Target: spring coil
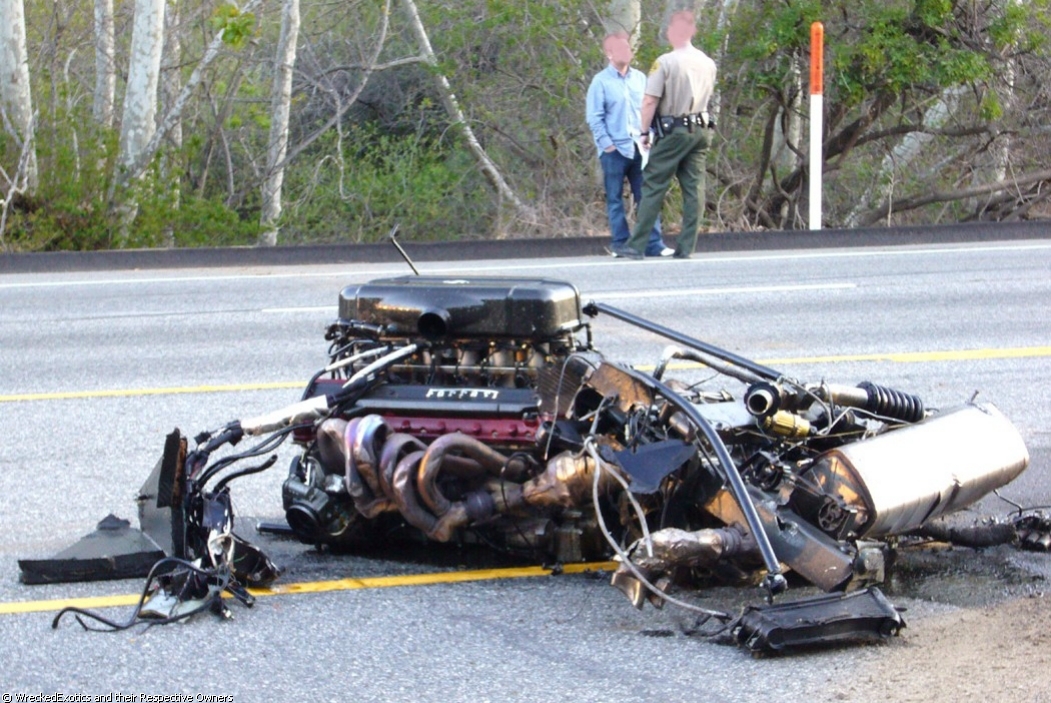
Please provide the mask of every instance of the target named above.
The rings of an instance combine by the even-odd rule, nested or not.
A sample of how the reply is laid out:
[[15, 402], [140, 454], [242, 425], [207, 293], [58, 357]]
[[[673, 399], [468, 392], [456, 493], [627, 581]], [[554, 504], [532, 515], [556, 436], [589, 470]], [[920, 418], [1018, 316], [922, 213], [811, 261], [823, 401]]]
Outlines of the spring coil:
[[925, 415], [925, 408], [922, 400], [917, 396], [866, 381], [858, 384], [858, 388], [865, 390], [868, 394], [868, 400], [864, 409], [877, 415], [912, 423], [922, 420]]

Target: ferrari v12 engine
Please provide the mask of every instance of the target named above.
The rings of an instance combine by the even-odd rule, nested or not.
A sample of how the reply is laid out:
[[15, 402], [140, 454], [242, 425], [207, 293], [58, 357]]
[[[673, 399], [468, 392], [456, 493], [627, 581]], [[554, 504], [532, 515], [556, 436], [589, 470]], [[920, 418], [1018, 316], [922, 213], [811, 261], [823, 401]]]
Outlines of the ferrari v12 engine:
[[[615, 555], [623, 564], [613, 580], [637, 605], [682, 577], [699, 574], [743, 579], [758, 572], [771, 594], [783, 589], [785, 565], [828, 592], [856, 587], [882, 578], [880, 540], [966, 506], [1016, 477], [1028, 464], [1027, 452], [1015, 428], [991, 405], [973, 403], [935, 413], [913, 395], [867, 382], [852, 386], [804, 383], [755, 362], [597, 302], [582, 308], [577, 290], [568, 283], [543, 279], [402, 277], [345, 288], [340, 295], [340, 317], [329, 329], [330, 363], [311, 380], [300, 405], [241, 425], [249, 435], [290, 427], [302, 449], [282, 487], [287, 522], [302, 541], [349, 549], [406, 534], [440, 542], [478, 542], [547, 561], [572, 562]], [[673, 341], [649, 374], [607, 359], [593, 347], [586, 315], [607, 314]], [[705, 369], [708, 380], [689, 384], [663, 377], [675, 358]]]
[[[560, 383], [577, 381], [583, 366], [568, 361], [591, 350], [577, 289], [569, 283], [541, 279], [400, 277], [349, 287], [340, 293], [340, 317], [329, 329], [330, 363], [307, 387], [304, 398], [336, 394], [356, 380], [368, 379], [367, 389], [319, 423], [301, 429], [293, 436], [305, 449], [294, 462], [282, 492], [287, 522], [303, 541], [342, 547], [360, 545], [408, 526], [440, 541], [479, 539], [504, 548], [533, 551], [567, 561], [600, 555], [590, 508], [566, 511], [513, 509], [497, 511], [495, 505], [518, 497], [523, 483], [536, 478], [539, 466], [538, 439], [545, 422], [550, 422]], [[390, 364], [384, 360], [411, 346], [411, 350]]]
[[[615, 558], [619, 563], [611, 580], [634, 604], [676, 602], [727, 624], [732, 617], [677, 600], [670, 589], [715, 580], [762, 584], [770, 597], [786, 588], [788, 569], [827, 592], [848, 591], [855, 625], [880, 637], [902, 626], [896, 611], [867, 586], [883, 579], [887, 538], [936, 527], [931, 521], [972, 504], [1022, 473], [1029, 455], [1014, 426], [991, 404], [970, 402], [942, 410], [930, 409], [917, 396], [869, 382], [848, 385], [809, 383], [598, 301], [582, 306], [576, 287], [561, 281], [520, 278], [445, 278], [421, 276], [377, 280], [341, 291], [338, 318], [328, 329], [329, 361], [309, 382], [300, 402], [257, 417], [237, 420], [195, 437], [195, 448], [177, 431], [169, 435], [162, 459], [140, 494], [142, 525], [169, 524], [170, 560], [181, 565], [161, 601], [179, 603], [166, 617], [175, 620], [195, 611], [182, 601], [223, 612], [223, 589], [250, 603], [247, 586], [267, 586], [280, 572], [261, 552], [234, 535], [229, 483], [275, 464], [274, 449], [290, 436], [298, 446], [281, 493], [290, 530], [306, 543], [349, 551], [401, 538], [484, 545], [548, 564]], [[737, 636], [767, 648], [793, 637], [799, 642], [847, 633], [838, 599], [778, 611], [756, 611], [736, 629]], [[587, 318], [605, 314], [670, 341], [650, 371], [609, 360], [593, 346]], [[249, 449], [214, 455], [247, 436], [262, 438]], [[271, 453], [261, 465], [241, 463]]]

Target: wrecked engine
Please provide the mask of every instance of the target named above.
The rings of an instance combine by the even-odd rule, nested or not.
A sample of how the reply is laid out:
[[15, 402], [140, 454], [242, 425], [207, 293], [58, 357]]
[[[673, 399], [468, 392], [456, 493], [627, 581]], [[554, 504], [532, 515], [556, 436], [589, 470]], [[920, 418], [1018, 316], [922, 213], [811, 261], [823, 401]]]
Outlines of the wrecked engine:
[[[215, 500], [229, 508], [229, 480], [272, 464], [227, 471], [239, 461], [270, 452], [286, 436], [299, 446], [281, 491], [289, 529], [303, 542], [347, 551], [399, 539], [481, 544], [550, 564], [615, 558], [620, 564], [611, 580], [636, 606], [673, 600], [673, 586], [708, 580], [761, 584], [771, 597], [785, 589], [789, 570], [827, 592], [858, 592], [884, 579], [884, 542], [969, 505], [1018, 476], [1028, 466], [1028, 452], [1014, 426], [991, 404], [972, 402], [935, 412], [911, 394], [867, 382], [851, 385], [806, 382], [599, 302], [582, 306], [577, 289], [565, 281], [519, 278], [445, 278], [419, 276], [382, 279], [342, 290], [338, 318], [328, 329], [329, 361], [309, 382], [299, 403], [198, 436], [191, 452], [184, 437], [165, 454], [156, 505], [170, 508], [177, 525], [170, 550], [178, 556], [224, 558], [213, 537], [233, 525], [204, 519]], [[671, 341], [649, 372], [609, 360], [594, 346], [588, 318], [604, 313]], [[238, 573], [246, 548], [240, 541], [225, 553], [242, 585], [264, 585], [276, 575], [256, 553]], [[246, 435], [267, 437], [255, 450], [211, 460], [211, 452]], [[691, 383], [664, 377], [676, 361], [705, 378]], [[884, 617], [876, 630], [901, 627], [893, 610], [878, 604]]]
[[[347, 288], [340, 294], [340, 319], [329, 328], [330, 362], [306, 389], [304, 403], [326, 397], [325, 410], [292, 436], [303, 447], [282, 487], [288, 525], [305, 542], [351, 548], [406, 531], [440, 542], [474, 541], [560, 563], [619, 556], [624, 564], [613, 580], [638, 604], [655, 582], [673, 580], [685, 569], [743, 578], [761, 569], [770, 592], [782, 590], [784, 566], [829, 592], [882, 581], [881, 538], [914, 530], [927, 521], [960, 509], [1012, 480], [1027, 467], [1028, 454], [1017, 431], [992, 405], [973, 403], [934, 413], [915, 396], [867, 382], [852, 386], [802, 383], [766, 367], [598, 303], [583, 308], [573, 285], [550, 280], [403, 277]], [[666, 349], [651, 374], [608, 360], [594, 348], [585, 315], [609, 314], [679, 343]], [[716, 373], [718, 387], [663, 379], [671, 360], [685, 359]], [[298, 421], [286, 413], [245, 426], [246, 432]]]

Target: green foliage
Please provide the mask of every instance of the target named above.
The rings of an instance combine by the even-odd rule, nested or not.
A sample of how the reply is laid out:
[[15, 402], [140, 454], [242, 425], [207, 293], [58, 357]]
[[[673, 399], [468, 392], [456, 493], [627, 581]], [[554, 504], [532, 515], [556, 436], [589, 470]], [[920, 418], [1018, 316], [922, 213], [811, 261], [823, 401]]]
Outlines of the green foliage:
[[981, 119], [991, 122], [997, 121], [1003, 117], [1003, 107], [996, 92], [994, 91], [988, 91], [981, 99], [979, 107], [979, 112]]
[[122, 236], [122, 214], [110, 204], [107, 198], [117, 151], [118, 134], [114, 131], [97, 129], [86, 114], [61, 112], [38, 135], [38, 168], [44, 176], [36, 193], [31, 197], [20, 199], [9, 215], [4, 240], [10, 249], [23, 251], [96, 250], [121, 246], [132, 248], [165, 246], [173, 239], [176, 246], [210, 246], [254, 243], [260, 230], [255, 218], [245, 221], [218, 199], [181, 196], [173, 183], [162, 179], [156, 166], [127, 193], [137, 205], [135, 219]]
[[911, 9], [899, 5], [869, 6], [864, 29], [852, 42], [833, 42], [830, 48], [835, 84], [841, 90], [840, 97], [849, 105], [855, 105], [876, 94], [900, 95], [911, 88], [933, 91], [985, 79], [992, 75], [988, 57], [974, 50], [971, 45], [954, 40], [956, 30], [953, 21], [954, 5], [948, 0], [918, 0]]
[[[836, 145], [826, 180], [828, 222], [835, 222], [877, 188], [893, 182], [895, 198], [979, 181], [996, 155], [1010, 154], [1012, 174], [1042, 167], [1051, 157], [1043, 139], [1051, 23], [1050, 0], [991, 0], [980, 4], [943, 0], [742, 0], [705, 5], [695, 42], [719, 62], [719, 131], [708, 161], [708, 201], [713, 227], [799, 226], [806, 198], [806, 77], [811, 22], [825, 22], [825, 144]], [[345, 115], [342, 141], [332, 129], [286, 165], [282, 241], [374, 240], [399, 223], [407, 236], [428, 239], [486, 236], [505, 231], [510, 209], [481, 174], [459, 130], [451, 126], [433, 74], [447, 76], [472, 130], [518, 196], [539, 212], [549, 232], [606, 231], [593, 145], [584, 120], [584, 95], [591, 77], [606, 64], [601, 49], [603, 3], [581, 0], [431, 0], [417, 3], [439, 62], [436, 68], [404, 60], [419, 54], [416, 38], [401, 11], [392, 12], [386, 44], [364, 92]], [[94, 58], [91, 51], [91, 3], [27, 3], [31, 78], [38, 123], [39, 191], [14, 203], [3, 242], [24, 249], [85, 249], [114, 246], [211, 245], [255, 242], [270, 119], [270, 91], [280, 3], [267, 3], [257, 19], [227, 0], [180, 1], [184, 81], [215, 30], [238, 52], [224, 52], [208, 70], [183, 114], [183, 147], [167, 152], [134, 187], [135, 219], [124, 231], [106, 196], [114, 174], [117, 134], [95, 129], [88, 113], [94, 86]], [[362, 63], [375, 49], [383, 5], [373, 0], [346, 0], [336, 3], [304, 3], [289, 140], [293, 147], [332, 117], [335, 102], [354, 95], [363, 77]], [[947, 94], [953, 111], [936, 129], [926, 153], [888, 173], [883, 161]], [[667, 47], [659, 34], [661, 4], [645, 4], [635, 65], [645, 70]], [[118, 2], [116, 64], [126, 73], [133, 2]], [[967, 217], [970, 204], [937, 205], [911, 217]], [[0, 165], [11, 174], [19, 157], [11, 139], [0, 130]], [[678, 213], [672, 196], [666, 215], [673, 230]]]
[[[378, 241], [397, 223], [406, 237], [418, 240], [472, 238], [491, 230], [492, 201], [487, 187], [477, 174], [467, 155], [445, 143], [417, 135], [388, 133], [373, 124], [350, 127], [344, 138], [342, 175], [338, 159], [328, 157], [314, 169], [296, 168], [286, 175], [286, 191], [306, 193], [302, 200], [287, 206], [282, 227], [283, 237], [296, 241], [307, 239], [337, 239], [361, 242]], [[338, 147], [330, 136], [319, 150], [330, 153]]]
[[1051, 18], [1048, 0], [1037, 0], [1029, 2], [1005, 2], [999, 12], [992, 17], [987, 30], [996, 50], [1001, 51], [1012, 50], [1029, 53], [1042, 51], [1048, 45], [1048, 31], [1051, 26]]
[[164, 246], [171, 236], [173, 246], [183, 247], [251, 245], [257, 241], [262, 229], [254, 215], [250, 215], [250, 219], [245, 219], [216, 198], [206, 199], [193, 196], [181, 199], [176, 205], [172, 195], [166, 198], [158, 197], [141, 205], [135, 223], [135, 246]]
[[916, 0], [913, 12], [915, 16], [924, 27], [939, 27], [951, 19], [953, 11], [953, 4], [952, 0]]
[[237, 6], [231, 3], [225, 3], [216, 8], [209, 22], [214, 30], [223, 32], [222, 41], [235, 49], [241, 49], [256, 30], [254, 13], [241, 12]]

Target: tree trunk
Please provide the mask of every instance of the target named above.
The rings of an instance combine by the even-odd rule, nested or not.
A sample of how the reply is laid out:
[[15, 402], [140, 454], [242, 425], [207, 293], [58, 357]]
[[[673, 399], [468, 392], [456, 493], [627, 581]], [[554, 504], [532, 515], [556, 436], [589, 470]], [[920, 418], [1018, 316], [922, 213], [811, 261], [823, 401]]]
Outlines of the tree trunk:
[[929, 130], [939, 129], [948, 121], [956, 110], [960, 99], [966, 92], [961, 86], [944, 90], [940, 99], [925, 112], [919, 130], [906, 134], [902, 139], [883, 159], [876, 180], [875, 192], [866, 189], [845, 219], [845, 226], [852, 227], [868, 224], [864, 220], [870, 216], [869, 209], [872, 202], [880, 203], [877, 210], [889, 216], [894, 211], [893, 200], [896, 173], [905, 170], [916, 157], [920, 156], [934, 136]]
[[411, 63], [425, 63], [423, 57], [412, 57], [393, 61], [380, 65], [378, 60], [386, 41], [389, 25], [391, 0], [385, 0], [381, 16], [382, 20], [378, 31], [373, 33], [374, 45], [372, 53], [361, 66], [362, 74], [360, 81], [349, 99], [343, 100], [339, 95], [338, 91], [332, 90], [331, 93], [336, 104], [336, 109], [331, 117], [288, 151], [284, 159], [275, 165], [282, 168], [305, 150], [332, 127], [339, 125], [346, 112], [357, 100], [368, 83], [373, 72]]
[[630, 35], [633, 49], [637, 46], [639, 28], [641, 21], [641, 0], [610, 0], [608, 14], [603, 18], [604, 28], [607, 34], [618, 31], [625, 31]]
[[113, 0], [95, 0], [94, 14], [95, 22], [94, 26], [96, 78], [93, 105], [93, 115], [95, 122], [107, 129], [113, 126], [116, 77]]
[[34, 117], [30, 85], [23, 0], [0, 0], [0, 71], [0, 105], [6, 114], [5, 124], [9, 121], [12, 128], [17, 132], [16, 138], [22, 150], [26, 155], [23, 184], [25, 190], [30, 193], [36, 190], [38, 179], [34, 140]]
[[[181, 90], [181, 69], [182, 59], [181, 24], [179, 0], [167, 0], [168, 4], [165, 15], [165, 37], [163, 53], [163, 65], [161, 73], [161, 107], [164, 114], [170, 112]], [[162, 153], [160, 168], [162, 181], [166, 184], [170, 184], [173, 207], [179, 208], [181, 200], [181, 187], [178, 164], [181, 157], [182, 141], [182, 121], [180, 117], [172, 126], [167, 136], [171, 149]], [[170, 224], [165, 227], [163, 237], [165, 246], [170, 248], [175, 246], [174, 226]]]
[[260, 245], [272, 246], [276, 244], [278, 231], [277, 223], [282, 211], [282, 190], [284, 171], [284, 162], [287, 149], [293, 72], [297, 51], [297, 44], [300, 20], [299, 0], [285, 0], [280, 35], [275, 63], [274, 80], [272, 92], [271, 118], [265, 178], [262, 187], [261, 224], [266, 228], [260, 237]]
[[[168, 5], [165, 16], [165, 35], [163, 55], [163, 67], [161, 73], [161, 101], [162, 113], [166, 115], [171, 113], [182, 89], [181, 72], [182, 59], [181, 22], [179, 0], [167, 0]], [[174, 151], [181, 149], [183, 139], [181, 114], [174, 119], [166, 136]]]
[[126, 172], [129, 180], [140, 175], [130, 171], [155, 133], [158, 98], [158, 87], [164, 35], [165, 0], [136, 0], [128, 77], [120, 135], [119, 162]]
[[500, 197], [512, 203], [521, 218], [530, 223], [536, 223], [536, 214], [520, 200], [506, 182], [496, 165], [489, 157], [474, 134], [463, 113], [446, 77], [436, 70], [438, 63], [425, 28], [419, 16], [417, 8], [413, 0], [402, 0], [404, 7], [416, 36], [419, 47], [426, 63], [435, 68], [435, 78], [443, 103], [452, 123], [461, 128], [468, 146], [483, 172]]
[[[978, 185], [985, 179], [995, 182], [1005, 181], [1012, 172], [1012, 139], [1010, 130], [1000, 128], [999, 133], [989, 147], [988, 154], [988, 165], [983, 169], [980, 165], [974, 169], [973, 182]], [[999, 91], [1003, 114], [1012, 114], [1014, 110], [1017, 69], [1017, 57], [1007, 56], [1001, 74], [1003, 88]], [[980, 219], [987, 219], [987, 211], [993, 208], [995, 193], [985, 198], [970, 204]], [[1019, 5], [1021, 0], [1011, 0], [1007, 5]], [[1017, 49], [1012, 45], [1008, 50], [1013, 54]]]
[[[204, 71], [214, 60], [222, 46], [223, 31], [219, 31], [212, 40], [201, 59], [171, 107], [166, 113], [159, 127], [153, 132], [152, 136], [133, 161], [124, 168], [113, 181], [110, 192], [110, 198], [112, 202], [116, 190], [125, 186], [131, 180], [139, 176], [156, 153], [162, 139], [180, 122], [182, 111], [193, 92], [200, 83]], [[249, 13], [259, 4], [260, 0], [251, 0], [239, 11], [243, 14]]]

